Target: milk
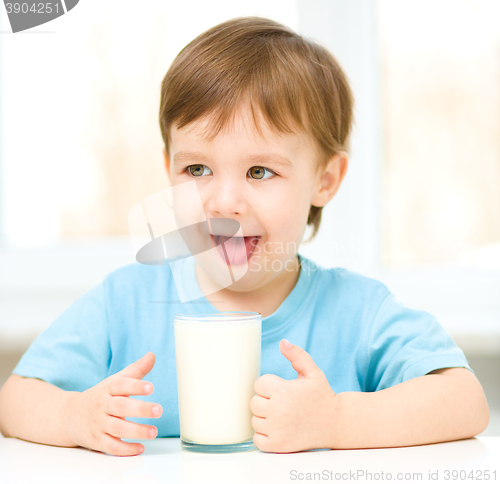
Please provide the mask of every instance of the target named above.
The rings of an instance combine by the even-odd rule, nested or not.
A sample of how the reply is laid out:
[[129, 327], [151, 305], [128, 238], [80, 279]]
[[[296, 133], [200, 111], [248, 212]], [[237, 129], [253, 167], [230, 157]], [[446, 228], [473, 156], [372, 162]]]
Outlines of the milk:
[[181, 440], [208, 445], [221, 445], [242, 443], [253, 439], [254, 431], [251, 423], [252, 413], [248, 404], [254, 394], [254, 384], [260, 374], [261, 340], [261, 317], [260, 313], [242, 312], [223, 312], [211, 314], [186, 314], [176, 316], [174, 324]]

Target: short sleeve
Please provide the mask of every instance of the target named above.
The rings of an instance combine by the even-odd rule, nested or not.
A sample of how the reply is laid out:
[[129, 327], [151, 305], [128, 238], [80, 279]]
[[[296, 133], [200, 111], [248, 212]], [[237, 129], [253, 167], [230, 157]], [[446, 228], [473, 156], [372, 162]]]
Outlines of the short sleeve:
[[427, 312], [406, 307], [390, 292], [383, 301], [376, 314], [371, 326], [365, 352], [365, 359], [367, 366], [366, 391], [376, 391], [384, 389], [441, 368], [464, 367], [472, 371], [461, 349], [457, 346], [448, 332], [442, 327], [434, 316]]
[[35, 339], [20, 360], [12, 373], [22, 376], [41, 379], [68, 391], [83, 391], [95, 385], [107, 377], [111, 354], [109, 340], [106, 304], [106, 280], [89, 290], [78, 299]]

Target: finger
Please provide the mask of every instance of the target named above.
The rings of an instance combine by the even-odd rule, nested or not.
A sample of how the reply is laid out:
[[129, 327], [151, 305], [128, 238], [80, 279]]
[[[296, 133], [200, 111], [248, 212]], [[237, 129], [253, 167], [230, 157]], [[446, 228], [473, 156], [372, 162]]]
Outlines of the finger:
[[104, 409], [108, 415], [125, 418], [127, 417], [138, 418], [159, 418], [162, 414], [162, 406], [153, 402], [147, 402], [127, 397], [119, 396], [115, 396], [109, 398], [106, 402]]
[[250, 401], [250, 409], [255, 416], [262, 417], [266, 417], [268, 413], [269, 399], [258, 395], [254, 395]]
[[253, 416], [251, 420], [251, 423], [254, 430], [260, 434], [267, 436], [268, 436], [267, 423], [266, 419], [261, 417]]
[[314, 361], [310, 354], [300, 347], [292, 344], [288, 347], [286, 345], [287, 340], [280, 340], [280, 348], [283, 354], [291, 363], [294, 369], [298, 374], [298, 378], [305, 378], [309, 376], [317, 375], [321, 371]]
[[121, 376], [110, 380], [109, 382], [108, 391], [110, 395], [117, 396], [142, 395], [148, 395], [153, 393], [154, 389], [153, 385], [149, 382], [136, 379], [128, 377]]
[[271, 441], [268, 436], [256, 432], [253, 437], [253, 441], [256, 446], [262, 451], [267, 452], [272, 452], [272, 446]]
[[155, 363], [155, 356], [153, 352], [149, 352], [138, 360], [114, 375], [115, 376], [124, 376], [141, 380], [151, 371]]
[[109, 454], [117, 456], [129, 456], [138, 455], [144, 452], [144, 445], [137, 443], [128, 443], [124, 442], [118, 438], [112, 436], [108, 434], [102, 434], [99, 444], [96, 450]]
[[266, 374], [261, 376], [255, 381], [254, 388], [255, 392], [259, 395], [266, 398], [270, 398], [273, 391], [278, 385], [281, 385], [284, 380], [276, 375], [270, 374]]
[[104, 428], [105, 432], [114, 437], [130, 439], [152, 439], [156, 438], [158, 431], [156, 427], [148, 425], [132, 422], [119, 418], [110, 415], [105, 421]]

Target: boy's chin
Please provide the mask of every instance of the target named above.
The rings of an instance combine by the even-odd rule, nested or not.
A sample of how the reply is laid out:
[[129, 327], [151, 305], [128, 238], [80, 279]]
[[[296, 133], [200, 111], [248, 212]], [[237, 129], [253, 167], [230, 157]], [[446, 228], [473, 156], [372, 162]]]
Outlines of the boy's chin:
[[253, 254], [245, 263], [240, 265], [228, 264], [217, 254], [213, 251], [210, 257], [199, 260], [200, 266], [208, 278], [210, 282], [207, 281], [212, 291], [226, 290], [240, 293], [249, 292], [260, 288], [268, 283], [272, 280], [281, 275], [286, 278], [282, 273], [287, 272], [296, 272], [296, 266], [291, 255], [284, 258], [270, 259], [257, 253]]
[[233, 272], [237, 279], [228, 288], [235, 291], [243, 291], [257, 288], [281, 275], [285, 272], [295, 272], [295, 264], [290, 261], [287, 262], [288, 270], [285, 270], [285, 262], [279, 259], [273, 260], [263, 260], [260, 255], [254, 255], [248, 262], [246, 267], [232, 266]]

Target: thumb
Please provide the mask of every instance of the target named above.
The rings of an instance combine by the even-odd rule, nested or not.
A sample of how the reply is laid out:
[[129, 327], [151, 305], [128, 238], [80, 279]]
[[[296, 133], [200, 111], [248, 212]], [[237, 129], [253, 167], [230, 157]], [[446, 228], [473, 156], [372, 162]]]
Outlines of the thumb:
[[153, 352], [149, 352], [141, 358], [135, 362], [126, 367], [115, 375], [128, 377], [142, 380], [152, 369], [155, 363], [155, 356]]
[[283, 355], [291, 362], [292, 366], [298, 373], [298, 378], [302, 378], [310, 376], [317, 371], [321, 371], [312, 358], [304, 349], [290, 343], [284, 338], [280, 343], [280, 349]]

